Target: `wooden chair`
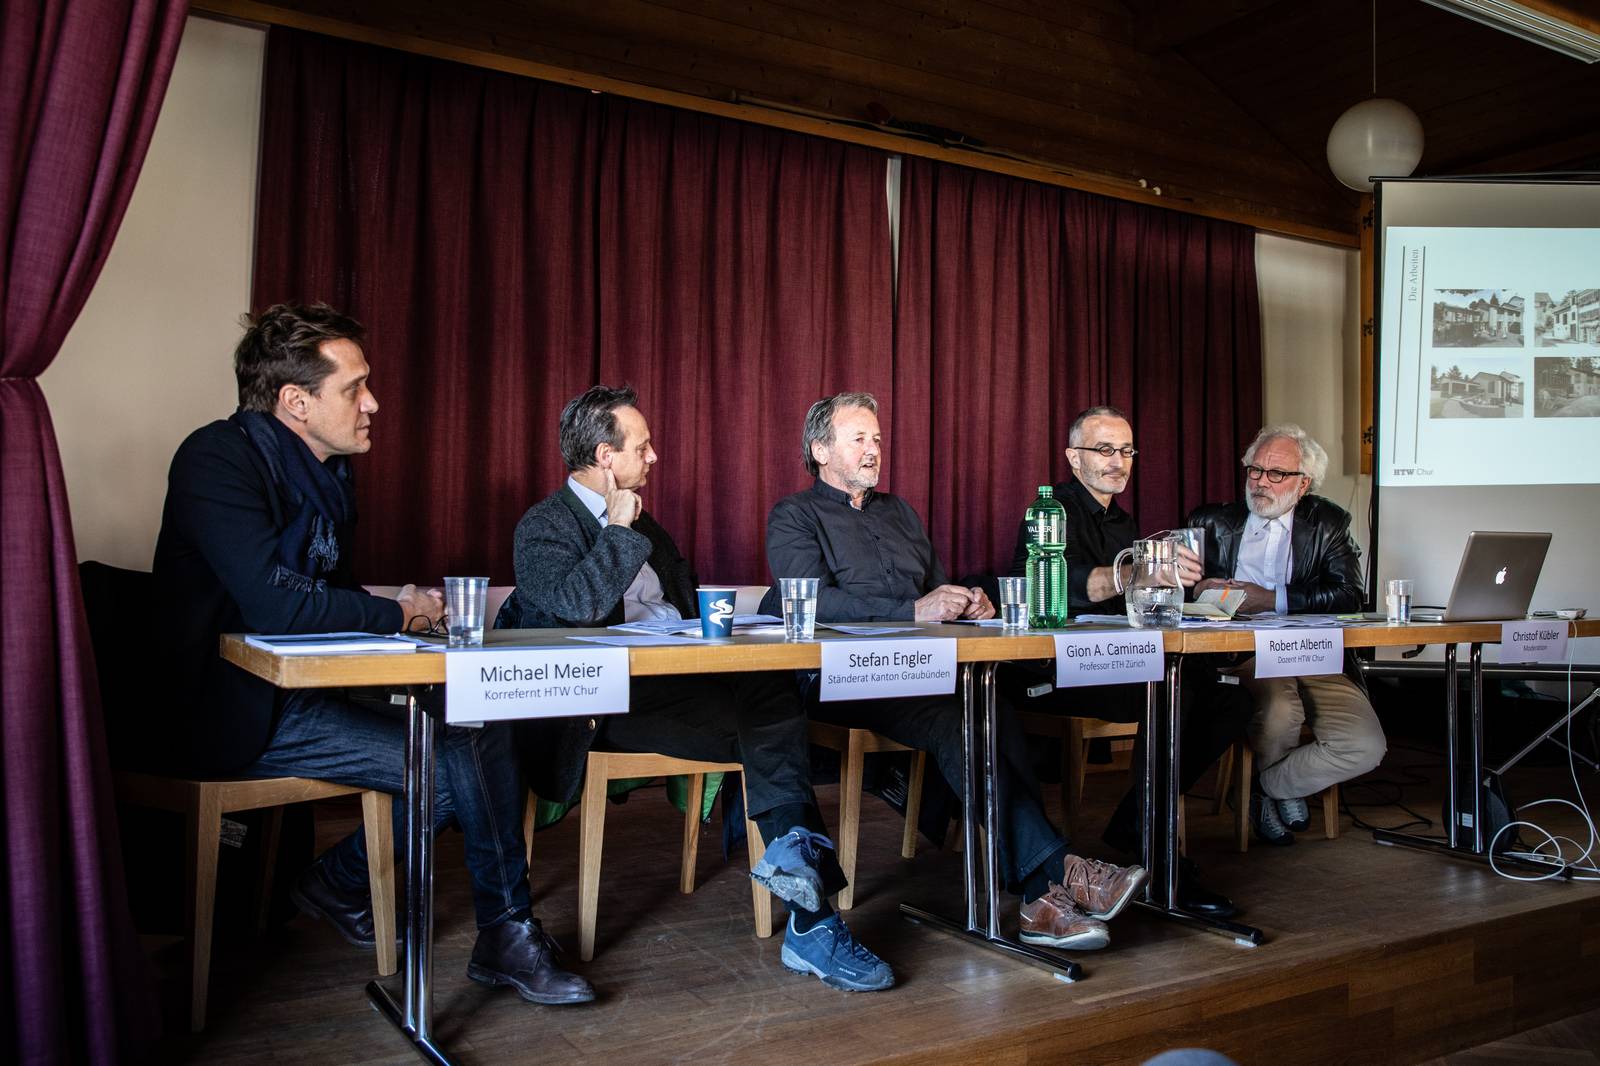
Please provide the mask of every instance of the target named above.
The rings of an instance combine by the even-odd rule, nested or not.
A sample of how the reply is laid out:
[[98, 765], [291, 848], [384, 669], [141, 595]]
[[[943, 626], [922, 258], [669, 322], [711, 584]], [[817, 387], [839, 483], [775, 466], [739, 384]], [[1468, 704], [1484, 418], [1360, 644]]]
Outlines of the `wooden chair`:
[[[1133, 742], [1139, 731], [1139, 724], [1080, 717], [1027, 712], [1018, 713], [1025, 734], [1060, 738], [1062, 748], [1061, 790], [1064, 821], [1069, 832], [1074, 830], [1077, 810], [1081, 805], [1086, 775], [1092, 765], [1096, 772], [1124, 771], [1130, 768]], [[1103, 738], [1112, 741], [1114, 750], [1113, 762], [1105, 764], [1090, 764], [1087, 757], [1090, 740]], [[1178, 828], [1180, 852], [1186, 854], [1186, 803], [1180, 803], [1178, 811]]]
[[901, 856], [908, 859], [915, 857], [920, 805], [928, 753], [909, 748], [872, 731], [813, 721], [809, 725], [810, 742], [841, 753], [840, 804], [837, 837], [839, 863], [848, 883], [837, 895], [834, 905], [839, 911], [852, 909], [857, 860], [864, 761], [866, 753], [913, 751], [908, 783]]
[[[1253, 753], [1248, 743], [1242, 739], [1236, 741], [1218, 762], [1217, 781], [1212, 811], [1219, 814], [1230, 788], [1234, 793], [1235, 811], [1235, 833], [1237, 849], [1241, 854], [1248, 851], [1251, 829], [1249, 811], [1253, 773]], [[1335, 783], [1320, 793], [1325, 839], [1337, 839], [1340, 834], [1340, 817], [1339, 786]]]
[[394, 893], [392, 798], [386, 794], [314, 779], [293, 778], [198, 780], [119, 771], [115, 772], [115, 791], [118, 802], [183, 813], [187, 822], [186, 865], [186, 913], [192, 946], [191, 1031], [201, 1032], [205, 1025], [216, 884], [222, 815], [269, 807], [263, 823], [262, 875], [257, 926], [265, 928], [283, 805], [352, 794], [361, 794], [368, 855], [378, 973], [384, 976], [396, 973], [396, 923]]
[[1098, 719], [1019, 711], [1020, 724], [1026, 734], [1058, 738], [1061, 743], [1061, 786], [1063, 818], [1069, 831], [1075, 828], [1076, 812], [1081, 805], [1086, 776], [1092, 765], [1097, 772], [1128, 769], [1130, 759], [1116, 758], [1109, 764], [1089, 764], [1087, 757], [1089, 743], [1094, 739], [1127, 740], [1126, 749], [1131, 752], [1133, 739], [1138, 733], [1138, 724], [1115, 722]]
[[[579, 916], [580, 958], [585, 962], [593, 960], [597, 925], [599, 884], [609, 781], [620, 779], [686, 775], [689, 779], [680, 862], [680, 893], [693, 894], [706, 773], [742, 773], [741, 763], [689, 760], [653, 753], [589, 751], [580, 805], [579, 882]], [[770, 893], [752, 879], [751, 884], [756, 935], [761, 939], [772, 936], [772, 906]], [[759, 828], [747, 816], [745, 826], [750, 867], [754, 869], [765, 849]], [[531, 870], [537, 797], [530, 791], [524, 813], [524, 833], [529, 864]]]

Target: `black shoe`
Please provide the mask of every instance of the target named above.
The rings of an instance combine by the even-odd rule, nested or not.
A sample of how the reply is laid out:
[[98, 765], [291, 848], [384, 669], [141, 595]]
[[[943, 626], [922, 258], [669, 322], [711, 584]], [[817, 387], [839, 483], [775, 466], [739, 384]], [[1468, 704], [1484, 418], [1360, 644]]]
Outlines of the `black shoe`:
[[1176, 903], [1177, 908], [1201, 916], [1216, 918], [1227, 918], [1237, 914], [1237, 907], [1230, 899], [1199, 884], [1197, 868], [1188, 858], [1180, 858], [1177, 884]]
[[358, 894], [342, 894], [325, 878], [323, 863], [319, 860], [306, 869], [289, 890], [290, 900], [303, 912], [312, 917], [329, 921], [344, 940], [355, 946], [370, 949], [375, 948], [374, 918], [369, 890], [364, 890]]
[[560, 950], [554, 939], [544, 932], [539, 920], [508, 920], [480, 931], [467, 970], [470, 979], [490, 986], [509, 985], [526, 1001], [549, 1005], [584, 1003], [594, 1000], [595, 994], [589, 982], [580, 976], [561, 969], [555, 964]]

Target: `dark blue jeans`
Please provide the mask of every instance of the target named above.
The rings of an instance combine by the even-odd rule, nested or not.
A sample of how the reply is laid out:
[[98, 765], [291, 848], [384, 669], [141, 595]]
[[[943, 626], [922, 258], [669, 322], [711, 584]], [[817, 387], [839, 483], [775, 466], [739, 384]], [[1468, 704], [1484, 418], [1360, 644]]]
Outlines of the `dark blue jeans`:
[[[1003, 698], [998, 702], [999, 770], [996, 799], [1001, 831], [997, 843], [1000, 872], [1008, 887], [1015, 889], [1052, 857], [1066, 854], [1067, 841], [1047, 820], [1025, 739], [1015, 712]], [[869, 729], [912, 748], [930, 753], [957, 796], [961, 795], [965, 768], [962, 756], [962, 708], [960, 695], [829, 702], [817, 700], [818, 685], [811, 683], [806, 703], [807, 711], [815, 719], [846, 726]], [[1062, 873], [1059, 867], [1050, 872], [1052, 880], [1061, 880]]]
[[[482, 929], [530, 910], [527, 866], [521, 830], [525, 794], [512, 749], [511, 732], [506, 723], [490, 723], [481, 728], [436, 726], [435, 829], [456, 824], [463, 832], [477, 925]], [[264, 754], [241, 775], [310, 777], [399, 795], [403, 792], [406, 724], [398, 708], [364, 698], [353, 698], [343, 690], [294, 690], [285, 696], [277, 726]], [[368, 878], [364, 834], [357, 830], [323, 855], [326, 874], [337, 888], [350, 894], [367, 890]], [[403, 804], [396, 803], [396, 843], [403, 841]]]

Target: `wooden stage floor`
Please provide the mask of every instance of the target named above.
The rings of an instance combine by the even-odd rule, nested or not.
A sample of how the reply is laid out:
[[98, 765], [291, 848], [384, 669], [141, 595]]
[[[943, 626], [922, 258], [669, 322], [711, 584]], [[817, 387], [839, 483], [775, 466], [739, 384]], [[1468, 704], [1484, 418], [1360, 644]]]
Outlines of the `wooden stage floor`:
[[[960, 855], [925, 847], [913, 861], [898, 858], [899, 820], [875, 797], [865, 800], [856, 907], [846, 916], [856, 935], [894, 965], [900, 984], [886, 993], [848, 995], [786, 970], [779, 961], [780, 933], [764, 942], [753, 937], [748, 884], [739, 866], [722, 861], [717, 820], [702, 834], [699, 889], [690, 897], [675, 891], [680, 819], [655, 788], [609, 810], [596, 960], [579, 967], [600, 991], [596, 1004], [574, 1008], [543, 1008], [469, 982], [463, 974], [474, 936], [459, 834], [446, 834], [440, 844], [435, 975], [436, 1035], [465, 1063], [558, 1062], [991, 1062], [1135, 1063], [1167, 1047], [1209, 1046], [1247, 1063], [1415, 1063], [1600, 1007], [1600, 884], [1514, 884], [1479, 866], [1372, 843], [1367, 833], [1347, 827], [1339, 840], [1326, 841], [1314, 806], [1312, 831], [1289, 849], [1232, 850], [1231, 813], [1211, 817], [1208, 803], [1190, 799], [1189, 847], [1210, 883], [1234, 896], [1269, 939], [1257, 949], [1131, 911], [1114, 921], [1110, 949], [1079, 955], [1088, 976], [1076, 985], [905, 922], [896, 911], [901, 899], [958, 910]], [[371, 960], [326, 928], [301, 916], [265, 942], [220, 944], [214, 961], [208, 1031], [186, 1035], [184, 946], [175, 943], [157, 952], [168, 1037], [158, 1060], [234, 1063], [411, 1063], [419, 1060], [364, 1000]], [[536, 911], [576, 959], [576, 818], [539, 835], [534, 874]], [[1125, 776], [1091, 775], [1079, 846], [1104, 856], [1097, 834]], [[1516, 800], [1573, 793], [1565, 768], [1517, 771], [1510, 784]], [[355, 825], [355, 808], [333, 804], [319, 815], [319, 841]], [[1398, 748], [1375, 776], [1392, 779], [1406, 763], [1437, 763], [1437, 757]], [[1438, 788], [1408, 788], [1407, 802], [1437, 818]], [[1370, 807], [1359, 812], [1373, 824], [1394, 825], [1407, 818], [1398, 808]], [[832, 825], [838, 790], [818, 790]], [[1003, 910], [1014, 925], [1015, 900]]]

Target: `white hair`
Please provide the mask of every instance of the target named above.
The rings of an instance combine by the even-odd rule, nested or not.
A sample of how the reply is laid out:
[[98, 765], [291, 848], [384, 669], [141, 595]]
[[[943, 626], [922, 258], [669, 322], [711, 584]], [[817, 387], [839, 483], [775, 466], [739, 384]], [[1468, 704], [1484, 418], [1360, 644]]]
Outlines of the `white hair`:
[[1292, 441], [1299, 450], [1301, 471], [1310, 477], [1309, 491], [1316, 491], [1321, 485], [1327, 472], [1328, 456], [1322, 446], [1299, 426], [1292, 423], [1282, 423], [1263, 426], [1243, 455], [1242, 462], [1245, 466], [1254, 465], [1255, 456], [1261, 447], [1272, 440], [1281, 439]]

